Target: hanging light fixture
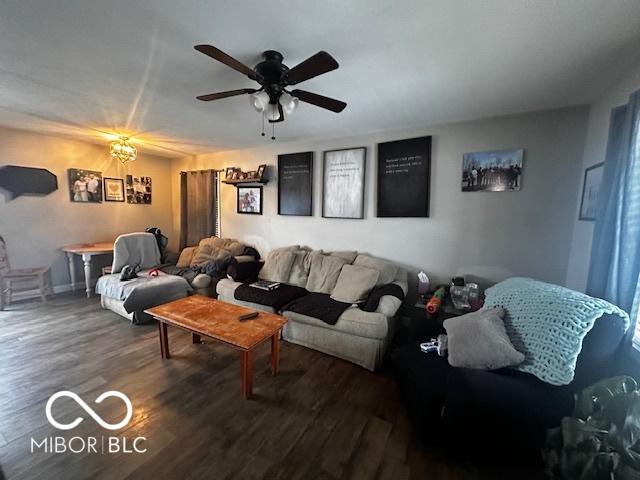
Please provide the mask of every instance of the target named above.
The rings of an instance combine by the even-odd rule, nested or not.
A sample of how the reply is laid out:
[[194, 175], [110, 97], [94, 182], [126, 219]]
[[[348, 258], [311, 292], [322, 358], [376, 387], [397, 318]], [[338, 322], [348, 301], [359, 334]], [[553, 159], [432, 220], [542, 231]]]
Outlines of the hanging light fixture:
[[119, 140], [111, 142], [110, 147], [110, 153], [113, 158], [120, 160], [124, 164], [128, 162], [136, 160], [137, 156], [137, 151], [136, 147], [128, 142], [128, 137], [121, 136]]

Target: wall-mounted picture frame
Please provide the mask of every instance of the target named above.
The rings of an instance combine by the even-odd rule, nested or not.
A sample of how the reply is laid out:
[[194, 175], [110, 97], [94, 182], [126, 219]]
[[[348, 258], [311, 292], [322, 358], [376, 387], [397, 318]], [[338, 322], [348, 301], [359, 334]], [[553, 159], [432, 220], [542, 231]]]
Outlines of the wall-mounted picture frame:
[[105, 202], [125, 202], [125, 197], [124, 180], [120, 178], [112, 178], [106, 177], [103, 179], [104, 191], [104, 198]]
[[603, 172], [604, 162], [593, 165], [585, 170], [579, 216], [579, 220], [584, 221], [596, 221], [596, 212]]
[[148, 205], [152, 203], [152, 181], [151, 177], [126, 175], [126, 191], [127, 203], [132, 204], [141, 204]]
[[84, 203], [102, 203], [102, 172], [83, 169], [70, 168], [68, 171], [70, 198], [71, 202]]
[[431, 136], [420, 137], [387, 142], [378, 144], [377, 167], [377, 217], [429, 217], [431, 155]]
[[235, 170], [235, 167], [227, 167], [225, 171], [225, 180], [229, 180], [233, 179], [233, 175]]
[[263, 209], [263, 193], [262, 186], [237, 186], [237, 213], [242, 214], [253, 214], [262, 215]]
[[314, 152], [302, 152], [298, 153], [278, 155], [278, 215], [304, 216], [313, 216], [313, 160]]
[[329, 218], [364, 219], [364, 204], [366, 157], [366, 146], [346, 149], [323, 151], [323, 194], [322, 217]]
[[505, 191], [517, 191], [521, 190], [524, 149], [507, 149], [499, 150], [467, 153], [463, 154], [463, 162], [461, 188], [463, 192], [484, 191], [500, 192]]

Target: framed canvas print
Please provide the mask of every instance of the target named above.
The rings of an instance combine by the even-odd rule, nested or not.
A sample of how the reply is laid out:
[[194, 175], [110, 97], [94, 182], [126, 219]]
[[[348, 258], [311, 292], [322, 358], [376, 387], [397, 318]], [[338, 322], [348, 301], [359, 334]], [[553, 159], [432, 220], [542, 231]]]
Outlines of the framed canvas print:
[[108, 202], [125, 202], [124, 183], [123, 179], [117, 178], [110, 178], [106, 177], [103, 179], [104, 187], [104, 200]]
[[366, 155], [366, 147], [327, 151], [323, 152], [323, 197], [322, 216], [326, 218], [345, 218], [360, 219], [364, 218], [364, 198]]
[[585, 171], [579, 218], [579, 220], [588, 221], [595, 221], [596, 217], [596, 210], [598, 201], [600, 185], [602, 180], [602, 176], [604, 163], [600, 163], [587, 168]]
[[313, 152], [298, 153], [278, 155], [278, 215], [312, 216], [313, 172]]
[[377, 217], [429, 217], [431, 136], [421, 137], [388, 142], [378, 144], [377, 173]]
[[263, 207], [262, 186], [241, 186], [237, 188], [237, 213], [246, 214], [256, 214], [261, 215]]
[[132, 204], [151, 204], [152, 200], [152, 181], [150, 177], [127, 175], [126, 178], [126, 189], [127, 203]]
[[71, 202], [90, 203], [102, 203], [102, 173], [98, 171], [94, 171], [82, 169], [70, 168], [68, 172], [70, 195]]
[[509, 149], [502, 150], [467, 153], [463, 155], [462, 183], [462, 192], [477, 191], [519, 191], [521, 187], [524, 149]]

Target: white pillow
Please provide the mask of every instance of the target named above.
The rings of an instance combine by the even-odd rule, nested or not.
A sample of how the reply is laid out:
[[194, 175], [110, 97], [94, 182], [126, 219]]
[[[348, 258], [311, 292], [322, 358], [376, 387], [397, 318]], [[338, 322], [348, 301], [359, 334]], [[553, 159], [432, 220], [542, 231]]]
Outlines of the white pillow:
[[486, 370], [492, 370], [516, 365], [524, 361], [525, 356], [516, 350], [507, 335], [503, 320], [505, 312], [501, 307], [481, 310], [457, 317], [450, 318], [444, 321], [444, 326], [448, 336], [448, 362], [455, 367], [462, 367]]

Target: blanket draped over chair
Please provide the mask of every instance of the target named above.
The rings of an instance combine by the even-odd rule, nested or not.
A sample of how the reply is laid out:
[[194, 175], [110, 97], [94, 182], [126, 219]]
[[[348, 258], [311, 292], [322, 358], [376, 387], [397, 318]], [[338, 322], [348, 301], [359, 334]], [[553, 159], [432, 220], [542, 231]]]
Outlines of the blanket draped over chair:
[[[626, 329], [629, 325], [629, 317], [624, 311], [608, 302], [559, 286], [527, 278], [513, 277], [486, 290], [485, 308], [501, 307], [505, 309], [505, 326], [510, 339], [516, 349], [525, 355], [525, 361], [514, 368], [532, 374], [544, 381], [556, 385], [567, 385], [573, 380], [577, 357], [581, 350], [583, 339], [593, 326], [596, 320], [604, 314], [618, 315], [624, 319]], [[609, 321], [605, 316], [598, 321]]]

